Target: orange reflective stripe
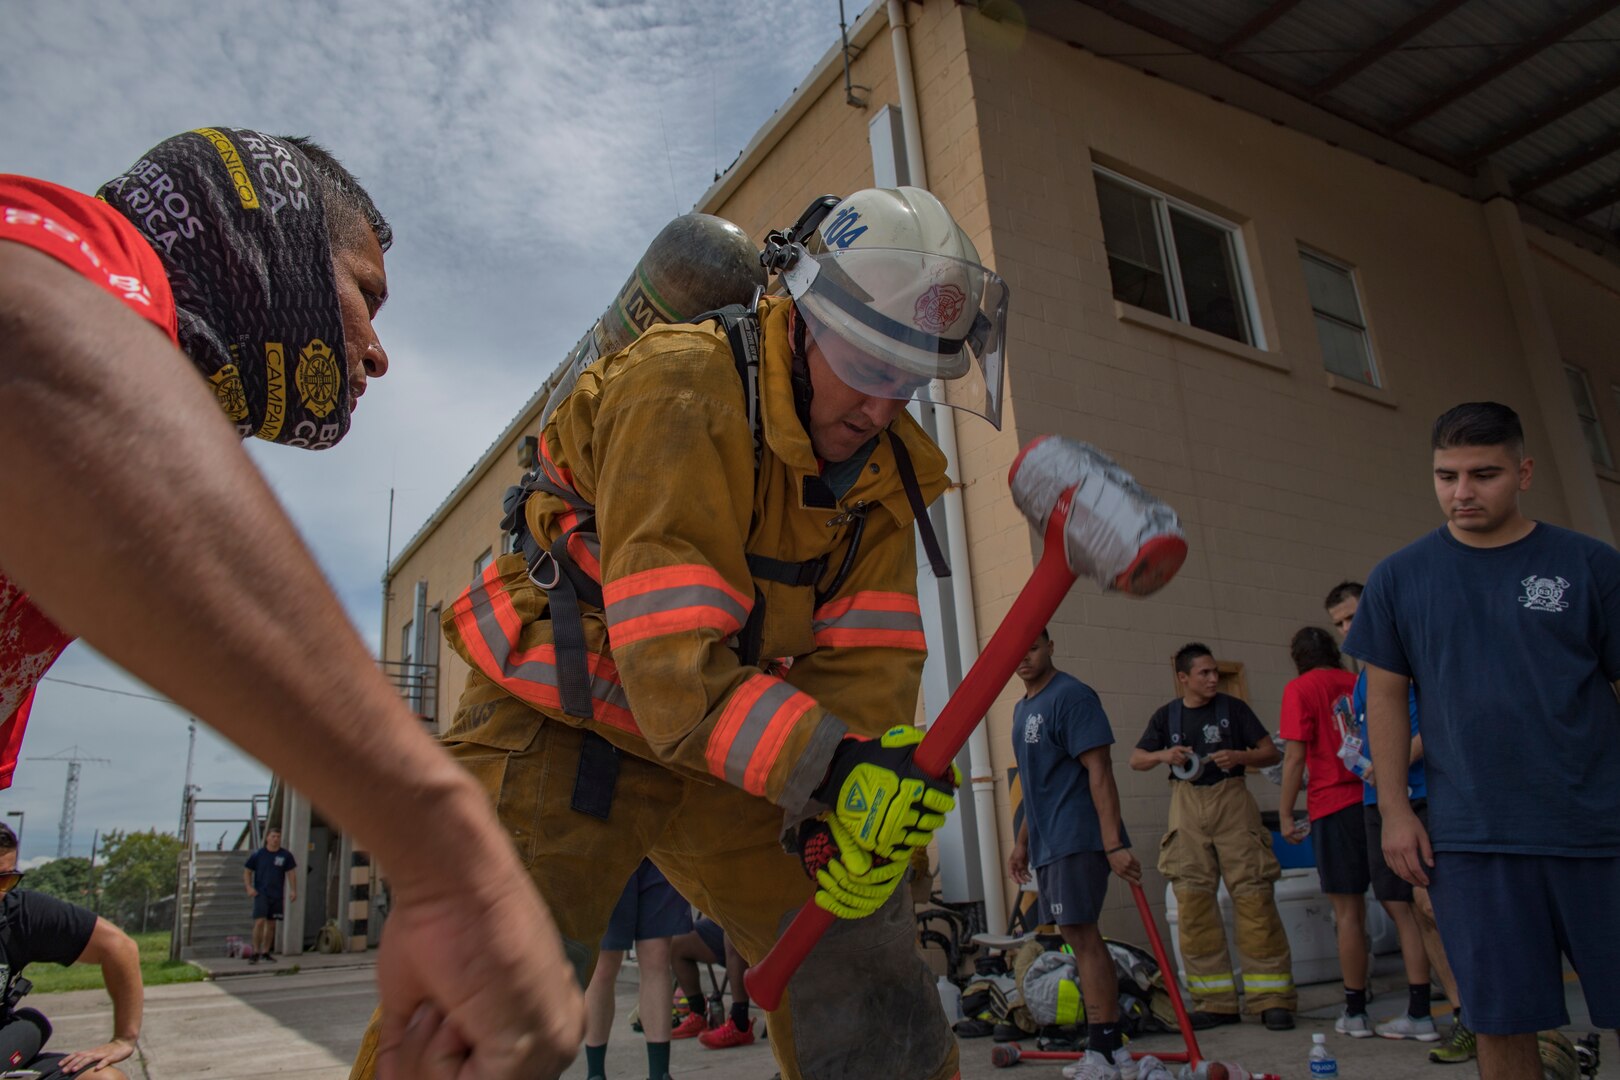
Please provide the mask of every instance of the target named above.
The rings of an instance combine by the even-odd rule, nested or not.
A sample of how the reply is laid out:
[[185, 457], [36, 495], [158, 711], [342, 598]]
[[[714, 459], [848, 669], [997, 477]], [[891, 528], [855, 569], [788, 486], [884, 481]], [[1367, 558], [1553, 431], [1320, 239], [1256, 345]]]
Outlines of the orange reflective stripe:
[[[544, 644], [523, 650], [515, 649], [523, 626], [493, 562], [479, 580], [452, 604], [453, 623], [466, 646], [475, 668], [516, 698], [535, 706], [557, 710], [562, 709], [555, 645]], [[586, 665], [590, 678], [594, 720], [640, 735], [612, 660], [587, 651]]]
[[827, 604], [816, 611], [813, 617], [814, 640], [818, 647], [883, 647], [927, 651], [918, 600], [915, 595], [896, 592], [864, 591]]
[[544, 470], [552, 479], [565, 486], [577, 496], [577, 491], [574, 486], [571, 470], [557, 464], [551, 454], [548, 442], [542, 433], [539, 441], [542, 466]]
[[[595, 581], [601, 582], [601, 569], [599, 557], [599, 542], [594, 532], [575, 532], [566, 540], [566, 550], [578, 566]], [[557, 526], [563, 533], [567, 533], [580, 524], [581, 510], [571, 507], [557, 516]]]
[[796, 723], [815, 703], [812, 698], [779, 679], [761, 674], [749, 677], [732, 694], [721, 713], [706, 747], [706, 759], [710, 773], [756, 796], [763, 796], [770, 772]]
[[608, 583], [604, 588], [605, 614], [615, 648], [655, 636], [699, 630], [712, 630], [724, 638], [744, 626], [753, 604], [710, 565], [683, 564], [638, 572]]

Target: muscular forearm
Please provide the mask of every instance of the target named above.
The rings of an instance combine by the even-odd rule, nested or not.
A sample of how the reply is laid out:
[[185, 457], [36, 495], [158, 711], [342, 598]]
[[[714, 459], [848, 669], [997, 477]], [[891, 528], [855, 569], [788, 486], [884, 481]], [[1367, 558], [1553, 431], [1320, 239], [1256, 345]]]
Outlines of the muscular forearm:
[[1148, 751], [1138, 747], [1132, 749], [1128, 764], [1134, 771], [1150, 771], [1162, 762], [1159, 752]]
[[1265, 768], [1276, 764], [1282, 757], [1274, 742], [1268, 738], [1265, 742], [1253, 748], [1240, 752], [1240, 763], [1246, 767], [1253, 768]]
[[1305, 762], [1302, 744], [1291, 740], [1288, 744], [1284, 759], [1279, 806], [1284, 826], [1290, 821], [1298, 797], [1304, 774]]
[[127, 950], [119, 950], [120, 955], [110, 957], [101, 964], [104, 982], [113, 1004], [113, 1038], [133, 1042], [138, 1040], [142, 1026], [144, 993], [139, 964], [138, 948], [132, 940]]
[[154, 329], [54, 260], [13, 244], [0, 243], [0, 487], [0, 564], [52, 618], [243, 746], [375, 849], [398, 877], [431, 876], [433, 864], [462, 845], [424, 842], [428, 835], [451, 839], [461, 823], [482, 826], [473, 848], [488, 848], [493, 825], [470, 781], [435, 747], [380, 675], [299, 538], [189, 362]]
[[1121, 808], [1117, 786], [1111, 770], [1091, 770], [1089, 781], [1090, 794], [1097, 812], [1104, 850], [1109, 851], [1121, 846], [1123, 837]]
[[[1406, 678], [1373, 666], [1368, 665], [1367, 710], [1369, 747], [1375, 778], [1392, 778], [1392, 790], [1404, 792], [1404, 780], [1414, 752], [1408, 705], [1408, 687]], [[1410, 813], [1410, 806], [1404, 798], [1379, 799], [1379, 811], [1385, 819]]]

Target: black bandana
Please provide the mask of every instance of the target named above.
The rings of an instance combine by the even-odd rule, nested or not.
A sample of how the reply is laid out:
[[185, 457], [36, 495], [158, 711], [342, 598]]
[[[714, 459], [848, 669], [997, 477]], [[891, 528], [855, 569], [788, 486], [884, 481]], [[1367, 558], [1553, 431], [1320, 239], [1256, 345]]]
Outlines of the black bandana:
[[163, 261], [176, 302], [180, 345], [210, 382], [221, 405], [241, 435], [317, 450], [331, 446], [347, 433], [350, 417], [344, 339], [324, 210], [309, 161], [297, 148], [272, 136], [245, 129], [203, 128], [162, 141], [124, 174], [104, 185], [97, 194], [139, 228]]

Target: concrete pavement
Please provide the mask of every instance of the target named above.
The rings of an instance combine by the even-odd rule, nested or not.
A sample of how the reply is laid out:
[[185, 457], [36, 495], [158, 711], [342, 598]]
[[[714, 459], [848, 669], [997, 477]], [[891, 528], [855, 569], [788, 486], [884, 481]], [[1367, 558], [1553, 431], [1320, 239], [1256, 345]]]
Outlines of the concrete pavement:
[[[343, 1080], [377, 996], [367, 957], [327, 957], [310, 963], [346, 963], [350, 966], [292, 971], [288, 960], [279, 965], [281, 974], [266, 974], [263, 966], [215, 981], [157, 987], [148, 990], [141, 1053], [125, 1065], [133, 1080], [251, 1080], [271, 1076], [310, 1080]], [[1342, 997], [1337, 983], [1302, 988], [1300, 1025], [1293, 1032], [1273, 1033], [1252, 1022], [1205, 1032], [1200, 1042], [1206, 1057], [1233, 1061], [1294, 1080], [1308, 1076], [1307, 1059], [1313, 1031], [1325, 1031], [1348, 1080], [1462, 1080], [1477, 1075], [1472, 1066], [1452, 1069], [1427, 1063], [1428, 1044], [1348, 1039], [1331, 1033]], [[732, 1050], [708, 1051], [692, 1039], [674, 1043], [672, 1073], [682, 1080], [769, 1080], [776, 1069], [767, 1040]], [[111, 1032], [111, 1005], [101, 990], [30, 998], [57, 1026], [51, 1049], [64, 1050], [100, 1044]], [[618, 1009], [608, 1055], [608, 1080], [644, 1080], [647, 1066], [641, 1037], [630, 1029], [629, 1016], [638, 994], [635, 966], [626, 964], [617, 986]], [[990, 1066], [990, 1038], [962, 1042], [962, 1080], [1058, 1080], [1060, 1063], [1024, 1062], [1011, 1071]], [[1405, 1006], [1403, 979], [1395, 974], [1374, 978], [1373, 1018], [1383, 1020]], [[1570, 981], [1571, 1034], [1587, 1031], [1585, 1009], [1576, 984]], [[1605, 1075], [1620, 1076], [1620, 1053], [1612, 1033], [1604, 1032]], [[1138, 1040], [1132, 1048], [1147, 1050], [1179, 1048], [1179, 1037], [1158, 1034]], [[566, 1080], [586, 1080], [582, 1061], [564, 1073]], [[1435, 1012], [1449, 1024], [1449, 1005], [1439, 1001]]]

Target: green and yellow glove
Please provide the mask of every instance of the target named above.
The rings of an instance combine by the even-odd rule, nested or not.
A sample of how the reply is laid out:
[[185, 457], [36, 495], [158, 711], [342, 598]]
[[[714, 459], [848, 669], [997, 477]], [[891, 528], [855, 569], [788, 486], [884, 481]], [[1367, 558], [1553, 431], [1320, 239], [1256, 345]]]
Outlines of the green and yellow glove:
[[923, 740], [924, 732], [912, 726], [895, 726], [877, 740], [848, 735], [835, 750], [827, 778], [812, 797], [831, 806], [833, 815], [856, 847], [889, 859], [902, 849], [924, 846], [955, 804], [954, 790], [960, 783], [960, 771], [953, 765], [949, 780], [927, 776], [913, 761], [915, 746]]
[[806, 871], [819, 885], [813, 899], [817, 905], [840, 919], [860, 919], [875, 913], [889, 900], [908, 869], [908, 859], [900, 858], [891, 861], [873, 857], [858, 846], [835, 817], [822, 820], [806, 822], [800, 827], [799, 846], [801, 859]]

